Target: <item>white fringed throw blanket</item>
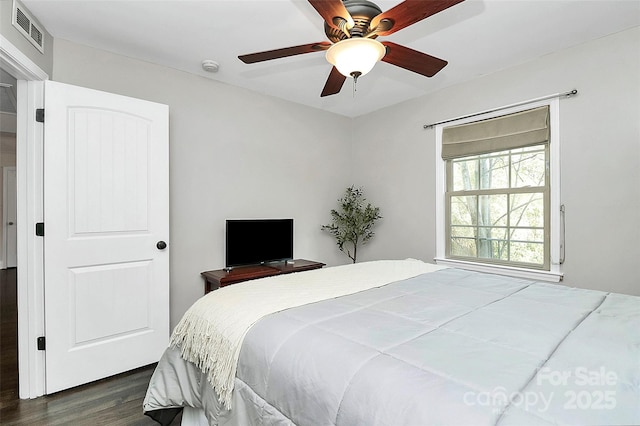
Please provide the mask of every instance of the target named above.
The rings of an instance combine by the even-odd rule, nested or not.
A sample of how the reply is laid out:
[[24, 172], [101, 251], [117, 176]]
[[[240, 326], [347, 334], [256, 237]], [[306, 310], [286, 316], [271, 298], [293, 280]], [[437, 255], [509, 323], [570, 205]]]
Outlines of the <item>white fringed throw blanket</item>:
[[339, 266], [265, 278], [225, 287], [210, 293], [197, 301], [185, 314], [174, 330], [171, 339], [171, 346], [180, 348], [182, 358], [197, 365], [207, 376], [225, 407], [230, 410], [237, 364], [243, 339], [251, 326], [264, 316], [290, 308], [350, 294], [435, 271], [444, 268], [415, 259], [375, 261]]

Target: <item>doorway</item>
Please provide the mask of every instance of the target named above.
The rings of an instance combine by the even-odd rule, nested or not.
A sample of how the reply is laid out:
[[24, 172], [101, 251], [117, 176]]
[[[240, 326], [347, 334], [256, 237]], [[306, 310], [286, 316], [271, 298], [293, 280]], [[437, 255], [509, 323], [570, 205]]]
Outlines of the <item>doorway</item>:
[[[49, 79], [48, 74], [0, 34], [0, 67], [17, 79], [17, 112], [16, 150], [17, 198], [17, 268], [20, 272], [17, 277], [18, 321], [18, 352], [19, 398], [34, 398], [44, 395], [46, 391], [45, 381], [46, 367], [45, 351], [40, 349], [41, 338], [45, 333], [44, 239], [35, 232], [34, 225], [44, 221], [44, 125], [36, 120], [35, 110], [45, 107], [44, 82]], [[166, 293], [162, 293], [166, 300], [166, 339], [168, 339], [168, 270], [166, 276], [167, 282]], [[168, 122], [163, 118], [162, 130], [163, 140], [168, 137]], [[168, 203], [167, 193], [160, 191], [159, 200]], [[168, 149], [159, 149], [153, 152], [168, 154]], [[148, 247], [159, 248], [154, 240]], [[151, 316], [157, 320], [161, 318], [164, 325], [165, 317]], [[152, 326], [153, 334], [161, 328]], [[168, 176], [165, 172], [164, 177], [168, 186]], [[161, 114], [168, 119], [168, 111]], [[165, 239], [168, 232], [158, 238]], [[150, 188], [159, 188], [154, 185]]]
[[41, 124], [29, 119], [29, 111], [42, 107], [43, 95], [33, 83], [49, 79], [49, 75], [4, 36], [0, 34], [0, 68], [16, 80], [16, 129], [17, 217], [21, 219], [16, 221], [17, 235], [17, 269], [20, 273], [16, 274], [17, 288], [19, 397], [24, 398], [34, 398], [44, 394], [44, 355], [36, 347], [37, 337], [43, 335], [44, 325], [43, 313], [44, 309], [42, 292], [42, 238], [35, 236], [31, 224], [42, 221], [42, 164], [41, 160], [42, 144]]
[[[0, 394], [5, 397], [17, 398], [19, 389], [18, 360], [18, 315], [17, 292], [16, 201], [17, 190], [15, 177], [16, 173], [16, 140], [17, 118], [17, 79], [4, 69], [0, 67], [0, 167], [3, 171], [0, 175], [0, 188], [3, 188], [3, 195], [0, 199], [0, 263], [0, 348], [0, 374], [3, 378], [0, 388]], [[10, 252], [6, 251], [8, 241]]]
[[0, 187], [4, 193], [0, 199], [0, 245], [0, 269], [4, 269], [17, 266], [16, 259], [16, 168], [16, 140], [17, 118], [17, 79], [0, 67], [0, 170]]

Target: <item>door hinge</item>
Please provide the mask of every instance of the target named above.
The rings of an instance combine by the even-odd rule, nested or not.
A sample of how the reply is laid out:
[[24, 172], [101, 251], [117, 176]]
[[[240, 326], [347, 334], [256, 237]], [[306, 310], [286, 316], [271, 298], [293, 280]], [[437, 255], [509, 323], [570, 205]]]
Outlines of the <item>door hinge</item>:
[[44, 232], [44, 223], [42, 222], [40, 222], [35, 224], [35, 232], [36, 236], [41, 236], [41, 237], [45, 235]]
[[44, 123], [44, 118], [45, 110], [42, 108], [38, 108], [37, 110], [36, 108], [36, 112], [35, 116], [36, 122]]
[[37, 349], [40, 350], [46, 350], [46, 338], [43, 336], [41, 336], [37, 338]]

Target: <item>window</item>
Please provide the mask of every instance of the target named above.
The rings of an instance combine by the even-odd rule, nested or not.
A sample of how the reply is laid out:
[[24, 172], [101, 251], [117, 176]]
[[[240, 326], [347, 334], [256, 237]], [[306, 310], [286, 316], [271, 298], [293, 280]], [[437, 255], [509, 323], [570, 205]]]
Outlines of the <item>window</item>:
[[446, 164], [447, 186], [445, 203], [447, 224], [446, 257], [491, 263], [537, 268], [548, 269], [549, 249], [548, 227], [549, 219], [549, 181], [546, 167], [548, 156], [548, 144], [448, 160]]
[[557, 99], [497, 113], [476, 116], [436, 128], [438, 189], [437, 214], [438, 237], [436, 259], [438, 263], [489, 272], [505, 272], [514, 275], [554, 281], [560, 280], [560, 243], [559, 148], [557, 118]]

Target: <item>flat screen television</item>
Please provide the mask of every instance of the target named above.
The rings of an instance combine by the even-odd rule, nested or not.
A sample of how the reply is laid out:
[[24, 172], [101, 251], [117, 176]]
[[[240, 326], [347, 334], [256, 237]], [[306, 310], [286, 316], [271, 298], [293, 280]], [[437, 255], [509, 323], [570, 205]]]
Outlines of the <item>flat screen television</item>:
[[253, 265], [293, 259], [293, 219], [227, 219], [226, 224], [226, 242], [225, 261], [227, 269], [238, 266]]

